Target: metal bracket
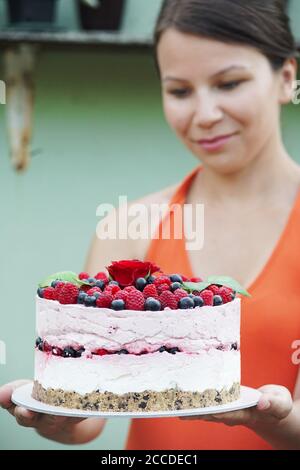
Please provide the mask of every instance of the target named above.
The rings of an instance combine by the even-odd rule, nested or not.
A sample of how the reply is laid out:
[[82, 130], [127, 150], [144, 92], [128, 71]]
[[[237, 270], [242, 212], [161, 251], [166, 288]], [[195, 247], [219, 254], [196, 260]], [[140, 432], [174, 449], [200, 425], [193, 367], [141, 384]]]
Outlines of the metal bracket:
[[28, 44], [22, 43], [6, 49], [4, 53], [4, 74], [6, 86], [6, 113], [10, 152], [13, 166], [18, 171], [22, 171], [26, 169], [30, 162], [30, 144], [32, 135], [33, 119], [34, 95], [35, 88], [34, 83], [34, 75], [38, 46], [34, 44]]

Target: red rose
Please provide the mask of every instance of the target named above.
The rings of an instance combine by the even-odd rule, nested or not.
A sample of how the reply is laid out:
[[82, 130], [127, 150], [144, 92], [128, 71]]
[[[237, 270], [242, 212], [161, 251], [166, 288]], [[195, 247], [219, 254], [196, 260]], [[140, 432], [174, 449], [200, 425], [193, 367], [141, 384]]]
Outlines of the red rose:
[[138, 260], [123, 260], [119, 261], [113, 261], [112, 264], [107, 267], [108, 272], [111, 278], [119, 283], [123, 287], [129, 286], [134, 284], [137, 279], [141, 277], [145, 278], [155, 272], [159, 271], [161, 269], [156, 265], [148, 261], [143, 262]]

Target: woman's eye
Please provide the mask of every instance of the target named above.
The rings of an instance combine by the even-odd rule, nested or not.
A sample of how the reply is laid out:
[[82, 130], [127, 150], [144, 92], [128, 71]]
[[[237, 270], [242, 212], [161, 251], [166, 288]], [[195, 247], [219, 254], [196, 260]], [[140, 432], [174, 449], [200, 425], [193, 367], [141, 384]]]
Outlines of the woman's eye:
[[189, 91], [190, 90], [184, 89], [174, 89], [176, 90], [171, 90], [169, 93], [177, 97], [182, 98], [188, 95]]
[[234, 89], [238, 87], [242, 82], [240, 79], [239, 81], [235, 81], [225, 82], [219, 85], [218, 86], [219, 89], [223, 90], [227, 90], [229, 91]]

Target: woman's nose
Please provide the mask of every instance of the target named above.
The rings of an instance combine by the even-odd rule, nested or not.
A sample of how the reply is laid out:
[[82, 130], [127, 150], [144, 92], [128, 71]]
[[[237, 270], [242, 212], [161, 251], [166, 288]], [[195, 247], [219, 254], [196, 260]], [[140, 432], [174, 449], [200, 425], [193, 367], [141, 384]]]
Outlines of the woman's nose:
[[209, 128], [218, 122], [223, 119], [223, 112], [218, 102], [215, 97], [207, 93], [202, 93], [200, 97], [199, 95], [195, 104], [194, 115], [194, 125], [205, 128]]

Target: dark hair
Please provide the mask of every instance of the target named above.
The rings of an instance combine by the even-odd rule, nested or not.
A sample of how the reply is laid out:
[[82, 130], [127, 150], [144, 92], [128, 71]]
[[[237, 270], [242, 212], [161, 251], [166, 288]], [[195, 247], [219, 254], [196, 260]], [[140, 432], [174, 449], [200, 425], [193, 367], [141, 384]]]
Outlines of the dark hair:
[[276, 71], [282, 67], [286, 59], [298, 56], [297, 46], [291, 30], [289, 17], [287, 13], [287, 0], [164, 0], [157, 21], [154, 33], [154, 50], [157, 69], [159, 70], [157, 62], [157, 47], [160, 39], [165, 30], [172, 28], [180, 32], [193, 34], [229, 43], [239, 43], [254, 47], [269, 59], [272, 68]]

